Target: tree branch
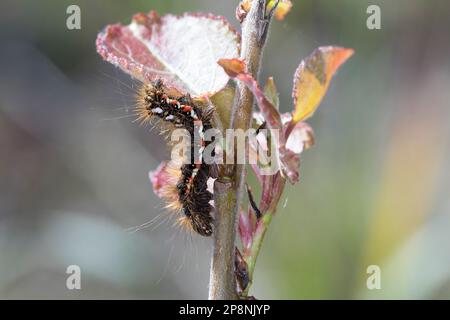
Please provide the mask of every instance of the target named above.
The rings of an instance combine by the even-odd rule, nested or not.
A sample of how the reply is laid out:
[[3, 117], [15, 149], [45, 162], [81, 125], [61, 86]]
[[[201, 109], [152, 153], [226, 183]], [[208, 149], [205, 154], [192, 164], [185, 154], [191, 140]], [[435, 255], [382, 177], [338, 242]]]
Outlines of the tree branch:
[[[227, 166], [215, 183], [214, 195], [215, 199], [215, 209], [214, 250], [211, 265], [210, 278], [209, 299], [237, 299], [236, 288], [236, 282], [234, 272], [234, 261], [236, 226], [237, 218], [243, 194], [246, 175], [246, 165], [239, 164], [232, 166]], [[250, 9], [242, 23], [241, 59], [246, 63], [249, 72], [256, 80], [259, 72], [263, 49], [268, 33], [268, 29], [273, 11], [266, 17], [266, 0], [253, 0]], [[237, 83], [234, 103], [231, 118], [231, 128], [247, 130], [251, 124], [253, 108], [253, 94], [243, 83]], [[248, 149], [248, 143], [245, 148]]]

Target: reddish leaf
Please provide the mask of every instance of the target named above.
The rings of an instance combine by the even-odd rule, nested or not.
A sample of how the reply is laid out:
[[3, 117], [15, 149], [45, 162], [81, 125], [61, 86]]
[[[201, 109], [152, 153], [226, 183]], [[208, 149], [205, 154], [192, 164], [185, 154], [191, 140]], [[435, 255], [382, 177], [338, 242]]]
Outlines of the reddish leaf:
[[[281, 120], [280, 115], [276, 107], [268, 100], [256, 81], [251, 75], [247, 72], [245, 63], [241, 60], [237, 59], [221, 59], [218, 61], [219, 65], [223, 67], [225, 71], [230, 77], [235, 78], [243, 82], [253, 93], [257, 101], [260, 110], [269, 128], [274, 129], [281, 129], [281, 124]], [[282, 134], [281, 130], [280, 131], [280, 137]]]
[[174, 180], [174, 176], [171, 172], [171, 167], [169, 162], [163, 161], [159, 165], [155, 170], [149, 172], [149, 178], [152, 184], [153, 190], [156, 195], [161, 198], [167, 198], [167, 194], [165, 191], [165, 186], [170, 185], [176, 184], [176, 180]]
[[294, 101], [293, 124], [306, 119], [313, 115], [325, 94], [329, 86], [332, 77], [340, 66], [354, 53], [353, 49], [349, 49], [329, 46], [330, 47], [320, 47], [313, 52], [310, 56], [301, 62], [295, 73], [294, 80], [293, 97]]
[[134, 77], [145, 82], [160, 78], [169, 86], [183, 92], [188, 92], [195, 96], [210, 95], [220, 90], [227, 84], [228, 78], [224, 71], [216, 64], [217, 60], [221, 58], [231, 58], [239, 56], [239, 35], [234, 31], [223, 17], [201, 14], [186, 14], [181, 16], [169, 15], [159, 17], [154, 11], [147, 15], [141, 13], [134, 16], [131, 24], [125, 26], [118, 24], [109, 26], [97, 36], [97, 51], [107, 61], [117, 66]]
[[252, 214], [249, 208], [248, 212], [242, 209], [241, 208], [239, 215], [239, 219], [238, 230], [243, 247], [246, 249], [250, 248], [252, 242], [253, 230], [252, 220], [251, 218]]
[[[261, 113], [269, 129], [277, 129], [279, 133], [279, 137], [273, 141], [276, 147], [277, 154], [283, 175], [292, 183], [298, 182], [299, 175], [298, 170], [298, 166], [299, 160], [295, 159], [296, 154], [294, 154], [285, 148], [285, 142], [284, 132], [285, 130], [282, 125], [281, 116], [276, 107], [268, 100], [256, 81], [246, 70], [246, 67], [244, 62], [238, 59], [219, 59], [219, 64], [224, 68], [228, 75], [241, 81], [252, 91], [255, 97]], [[258, 175], [257, 169], [255, 172]]]
[[288, 138], [286, 144], [286, 148], [296, 154], [299, 155], [306, 149], [310, 148], [315, 143], [313, 129], [305, 122], [300, 122], [296, 124]]
[[[288, 180], [292, 183], [298, 183], [300, 175], [299, 171], [300, 161], [300, 154], [306, 149], [310, 148], [314, 143], [314, 133], [311, 127], [305, 122], [299, 122], [293, 126], [285, 144], [285, 148], [280, 155], [281, 161], [285, 167], [283, 171], [284, 171], [287, 176]], [[285, 121], [290, 121], [291, 116], [286, 117], [285, 114], [281, 117]], [[288, 125], [292, 125], [292, 122], [288, 122]], [[290, 129], [288, 127], [284, 129], [286, 130]]]
[[219, 64], [230, 77], [234, 78], [241, 74], [245, 74], [246, 72], [246, 66], [245, 62], [240, 59], [237, 58], [233, 59], [228, 59], [222, 58], [224, 59], [219, 59], [217, 63]]
[[299, 173], [300, 159], [299, 155], [295, 153], [290, 150], [286, 149], [284, 152], [280, 154], [280, 159], [284, 167], [283, 168], [283, 173], [292, 185], [298, 183], [300, 175]]

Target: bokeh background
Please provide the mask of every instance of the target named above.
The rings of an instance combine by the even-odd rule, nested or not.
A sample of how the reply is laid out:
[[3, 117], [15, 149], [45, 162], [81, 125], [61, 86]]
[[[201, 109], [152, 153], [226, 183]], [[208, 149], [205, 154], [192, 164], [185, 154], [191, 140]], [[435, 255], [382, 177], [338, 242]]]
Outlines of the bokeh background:
[[[291, 111], [292, 76], [299, 61], [318, 46], [332, 44], [355, 48], [356, 54], [340, 70], [319, 110], [310, 121], [316, 133], [317, 145], [303, 155], [300, 184], [289, 187], [268, 234], [257, 266], [252, 294], [261, 299], [450, 298], [450, 143], [450, 3], [445, 0], [398, 0], [394, 1], [358, 0], [294, 0], [294, 8], [284, 21], [273, 23], [260, 77], [274, 76], [280, 91], [282, 111]], [[178, 0], [108, 1], [45, 1], [3, 0], [0, 4], [0, 298], [86, 299], [101, 298], [206, 299], [209, 275], [210, 241], [188, 235], [173, 227], [161, 201], [153, 194], [147, 173], [169, 154], [160, 136], [133, 123], [130, 114], [135, 84], [126, 74], [99, 59], [94, 46], [96, 35], [105, 25], [116, 22], [128, 23], [134, 12], [156, 10], [161, 13], [192, 11], [204, 11], [224, 15], [238, 28], [234, 13], [237, 1]], [[82, 28], [79, 32], [66, 30], [66, 8], [70, 3], [81, 6]], [[82, 273], [81, 290], [66, 290], [66, 267], [73, 264], [80, 265]], [[378, 4], [382, 11], [382, 30], [371, 31], [366, 28], [367, 6]], [[382, 270], [381, 290], [368, 290], [366, 267], [377, 264]], [[142, 228], [132, 228], [153, 220]]]

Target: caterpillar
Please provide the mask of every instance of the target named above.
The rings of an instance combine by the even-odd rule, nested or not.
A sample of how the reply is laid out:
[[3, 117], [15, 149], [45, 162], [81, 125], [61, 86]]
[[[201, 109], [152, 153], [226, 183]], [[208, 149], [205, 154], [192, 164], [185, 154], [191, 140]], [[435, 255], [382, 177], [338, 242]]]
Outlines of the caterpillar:
[[[183, 95], [173, 92], [166, 91], [162, 81], [157, 81], [143, 85], [139, 93], [136, 113], [138, 121], [145, 123], [155, 118], [167, 125], [169, 133], [173, 128], [184, 128], [191, 137], [191, 159], [183, 163], [180, 168], [171, 168], [170, 173], [178, 179], [176, 183], [165, 186], [163, 192], [163, 196], [168, 202], [168, 207], [183, 213], [179, 221], [182, 225], [187, 226], [197, 233], [203, 236], [210, 236], [213, 230], [212, 225], [213, 219], [211, 215], [212, 207], [210, 203], [212, 195], [207, 188], [207, 182], [211, 175], [211, 165], [205, 163], [202, 152], [211, 142], [204, 139], [205, 131], [212, 128], [211, 120], [212, 114], [212, 108], [205, 111], [194, 103], [189, 95]], [[200, 138], [199, 161], [195, 159], [196, 151], [194, 139], [194, 134], [198, 134]]]

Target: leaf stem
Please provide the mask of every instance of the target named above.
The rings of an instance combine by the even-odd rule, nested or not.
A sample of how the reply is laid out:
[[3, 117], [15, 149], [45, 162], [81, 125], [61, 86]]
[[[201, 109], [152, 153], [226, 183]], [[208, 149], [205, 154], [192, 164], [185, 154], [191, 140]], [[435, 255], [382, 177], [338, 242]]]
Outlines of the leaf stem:
[[247, 296], [252, 283], [253, 283], [253, 275], [256, 263], [257, 258], [259, 254], [265, 235], [273, 217], [273, 213], [267, 213], [262, 216], [261, 220], [259, 220], [257, 228], [255, 232], [251, 246], [247, 252], [244, 252], [244, 258], [247, 264], [247, 269], [250, 281], [244, 292], [243, 291], [242, 296]]

